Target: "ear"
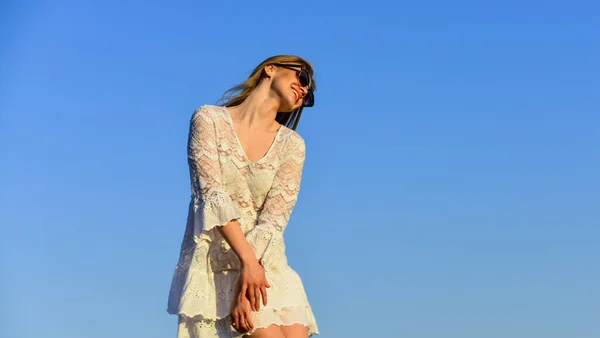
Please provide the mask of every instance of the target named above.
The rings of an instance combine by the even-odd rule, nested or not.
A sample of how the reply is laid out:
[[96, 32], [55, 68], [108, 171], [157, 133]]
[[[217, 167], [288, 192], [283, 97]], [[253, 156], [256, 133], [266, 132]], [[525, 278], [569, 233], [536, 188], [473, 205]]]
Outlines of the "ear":
[[267, 77], [269, 77], [269, 78], [273, 76], [275, 72], [275, 66], [273, 65], [267, 65], [264, 69], [264, 71]]

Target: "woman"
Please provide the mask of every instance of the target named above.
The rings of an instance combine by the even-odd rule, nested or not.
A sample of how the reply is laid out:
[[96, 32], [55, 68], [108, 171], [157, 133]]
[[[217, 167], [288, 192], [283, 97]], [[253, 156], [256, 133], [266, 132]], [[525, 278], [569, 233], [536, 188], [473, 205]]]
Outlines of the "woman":
[[305, 142], [295, 130], [303, 108], [313, 106], [315, 86], [312, 65], [298, 56], [281, 55], [269, 58], [257, 66], [246, 81], [228, 91], [229, 95], [222, 106], [205, 105], [196, 110], [191, 118], [188, 149], [192, 194], [186, 229], [170, 292], [168, 312], [179, 316], [178, 338], [233, 337], [268, 338], [305, 338], [319, 332], [300, 277], [287, 263], [283, 234], [298, 196], [305, 157]]

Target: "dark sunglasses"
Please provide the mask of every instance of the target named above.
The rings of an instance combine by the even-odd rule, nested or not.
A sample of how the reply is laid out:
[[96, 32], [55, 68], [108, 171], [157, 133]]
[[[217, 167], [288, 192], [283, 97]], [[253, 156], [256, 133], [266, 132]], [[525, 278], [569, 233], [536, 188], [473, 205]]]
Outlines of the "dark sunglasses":
[[309, 88], [303, 100], [303, 107], [310, 107], [314, 106], [314, 92], [310, 89], [311, 81], [311, 77], [306, 70], [302, 65], [287, 64], [277, 63], [273, 63], [273, 65], [292, 70], [294, 70], [301, 86]]

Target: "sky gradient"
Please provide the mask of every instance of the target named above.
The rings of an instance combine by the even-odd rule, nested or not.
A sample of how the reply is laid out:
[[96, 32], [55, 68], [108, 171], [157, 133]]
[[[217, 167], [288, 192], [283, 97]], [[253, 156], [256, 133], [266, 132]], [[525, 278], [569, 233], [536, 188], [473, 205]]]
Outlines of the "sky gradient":
[[0, 10], [0, 338], [153, 338], [176, 337], [176, 318], [165, 313], [168, 292], [184, 229], [190, 192], [186, 154], [187, 127], [193, 110], [203, 104], [214, 104], [228, 88], [244, 80], [257, 63], [274, 54], [299, 54], [313, 63], [316, 73], [315, 107], [305, 110], [298, 129], [308, 147], [301, 195], [285, 234], [290, 264], [302, 277], [323, 337], [490, 338], [600, 338], [600, 43], [599, 4], [591, 1], [506, 1], [499, 3], [468, 1], [431, 1], [401, 4], [391, 1], [348, 2], [318, 1], [292, 2], [192, 1], [56, 1], [3, 1]]

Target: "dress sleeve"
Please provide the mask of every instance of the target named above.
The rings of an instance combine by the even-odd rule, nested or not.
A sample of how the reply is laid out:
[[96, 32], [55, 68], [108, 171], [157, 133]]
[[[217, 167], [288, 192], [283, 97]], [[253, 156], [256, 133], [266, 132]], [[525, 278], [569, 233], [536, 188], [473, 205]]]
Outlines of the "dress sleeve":
[[194, 237], [198, 237], [203, 231], [207, 231], [217, 226], [223, 226], [233, 220], [239, 219], [240, 215], [238, 210], [224, 188], [222, 182], [222, 173], [217, 146], [216, 126], [213, 119], [209, 114], [206, 107], [202, 107], [195, 111], [191, 119], [188, 143], [188, 162], [190, 171], [192, 190], [191, 212], [193, 219]]
[[257, 225], [250, 232], [247, 238], [259, 259], [266, 259], [267, 253], [274, 241], [282, 239], [283, 234], [299, 196], [300, 187], [305, 159], [306, 149], [304, 140], [298, 137], [294, 142], [293, 147], [287, 151], [286, 159], [278, 169], [272, 186], [268, 194], [258, 219]]

